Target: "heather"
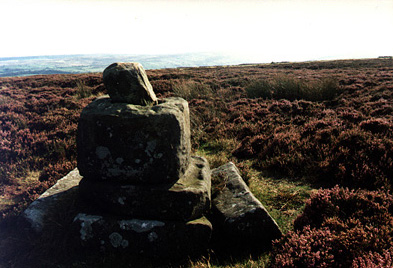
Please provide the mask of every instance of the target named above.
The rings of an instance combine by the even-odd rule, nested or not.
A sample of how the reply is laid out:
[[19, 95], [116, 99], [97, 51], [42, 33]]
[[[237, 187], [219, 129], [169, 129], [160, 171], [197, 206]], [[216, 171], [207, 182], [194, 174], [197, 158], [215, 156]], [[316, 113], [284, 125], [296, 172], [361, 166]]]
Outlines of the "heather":
[[352, 267], [367, 267], [387, 264], [392, 262], [390, 254], [393, 247], [393, 196], [385, 190], [376, 191], [358, 190], [336, 187], [329, 189], [321, 189], [307, 201], [303, 214], [298, 217], [295, 222], [295, 230], [288, 233], [284, 238], [276, 242], [273, 252], [273, 267]]
[[[338, 61], [166, 69], [146, 71], [158, 97], [181, 96], [189, 102], [192, 128], [192, 146], [195, 153], [206, 157], [213, 168], [232, 160], [236, 164], [255, 195], [266, 207], [287, 235], [276, 245], [271, 257], [272, 265], [292, 265], [304, 267], [349, 267], [388, 267], [391, 262], [391, 197], [393, 166], [393, 61], [384, 59]], [[76, 166], [75, 136], [80, 111], [95, 97], [105, 92], [101, 74], [36, 76], [19, 78], [0, 78], [0, 226], [12, 226], [13, 218], [44, 191]], [[206, 267], [225, 264], [229, 267], [262, 267], [270, 261], [268, 255], [239, 259], [230, 257], [224, 260], [215, 257], [218, 253], [210, 252], [211, 256], [191, 262], [191, 266]], [[304, 207], [305, 202], [313, 188], [324, 187], [314, 194]], [[300, 255], [290, 248], [299, 249]]]
[[39, 196], [42, 192], [75, 167], [76, 163], [75, 135], [80, 111], [93, 98], [86, 98], [88, 89], [91, 95], [94, 90], [99, 91], [99, 85], [91, 87], [97, 78], [91, 75], [79, 75], [75, 77], [65, 77], [61, 75], [49, 76], [39, 76], [27, 78], [2, 78], [0, 82], [0, 132], [1, 136], [0, 143], [0, 201], [0, 220], [5, 217], [19, 213], [26, 205]]

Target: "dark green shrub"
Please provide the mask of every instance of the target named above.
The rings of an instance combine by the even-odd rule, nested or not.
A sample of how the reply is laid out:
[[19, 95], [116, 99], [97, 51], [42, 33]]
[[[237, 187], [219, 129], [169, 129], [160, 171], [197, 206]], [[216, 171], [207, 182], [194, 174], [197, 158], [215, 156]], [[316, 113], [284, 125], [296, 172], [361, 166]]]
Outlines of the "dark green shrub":
[[286, 99], [291, 101], [303, 99], [303, 100], [316, 101], [332, 100], [341, 92], [339, 84], [337, 80], [333, 78], [326, 78], [310, 82], [306, 82], [300, 79], [288, 76], [277, 76], [272, 81], [264, 80], [255, 80], [249, 83], [246, 89], [247, 96], [250, 98], [277, 99]]
[[[340, 94], [342, 90], [341, 89], [337, 79], [333, 78], [324, 78], [315, 83], [311, 88], [311, 90], [310, 95], [314, 94], [315, 94], [315, 98], [314, 101], [332, 100], [333, 99], [338, 95]], [[311, 95], [309, 100], [312, 100]]]
[[300, 80], [292, 77], [286, 76], [279, 76], [274, 79], [272, 83], [273, 91], [273, 98], [276, 99], [286, 99], [292, 101], [298, 99], [303, 99], [307, 100], [306, 92], [308, 91], [307, 85]]
[[272, 87], [271, 83], [266, 80], [254, 80], [247, 85], [246, 90], [247, 96], [250, 98], [259, 98], [268, 99], [272, 98]]
[[212, 97], [213, 93], [213, 91], [209, 85], [202, 83], [197, 82], [190, 80], [186, 81], [182, 81], [176, 82], [173, 85], [173, 91], [175, 96], [184, 98], [185, 99], [189, 101], [189, 100], [196, 99], [203, 99], [207, 98]]

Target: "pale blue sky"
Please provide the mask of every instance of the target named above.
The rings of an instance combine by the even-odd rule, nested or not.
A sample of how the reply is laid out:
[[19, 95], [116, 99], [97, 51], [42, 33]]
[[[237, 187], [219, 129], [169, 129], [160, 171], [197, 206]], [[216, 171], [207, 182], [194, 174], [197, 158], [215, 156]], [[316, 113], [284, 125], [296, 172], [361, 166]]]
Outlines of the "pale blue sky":
[[263, 1], [241, 0], [184, 1], [167, 0], [163, 1], [103, 0], [0, 0], [0, 22], [1, 28], [0, 57], [67, 54], [100, 53], [153, 54], [193, 52], [221, 51], [244, 55], [245, 58], [261, 62], [292, 60], [310, 60], [336, 58], [363, 58], [393, 55], [393, 0], [267, 0]]

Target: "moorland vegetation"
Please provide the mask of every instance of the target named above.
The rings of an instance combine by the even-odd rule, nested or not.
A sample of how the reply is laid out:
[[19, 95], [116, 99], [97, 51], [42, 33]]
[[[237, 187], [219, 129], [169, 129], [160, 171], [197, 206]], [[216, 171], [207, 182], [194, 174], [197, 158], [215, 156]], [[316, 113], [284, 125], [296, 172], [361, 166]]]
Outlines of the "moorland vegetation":
[[[393, 61], [389, 59], [334, 61], [167, 69], [146, 71], [158, 97], [180, 96], [188, 100], [191, 114], [193, 151], [208, 158], [213, 168], [232, 160], [238, 166], [251, 189], [277, 221], [285, 234], [281, 240], [275, 241], [271, 252], [239, 259], [232, 257], [221, 258], [216, 251], [211, 251], [203, 258], [189, 261], [188, 265], [196, 267], [264, 267], [382, 267], [393, 264], [393, 197], [390, 192], [393, 186]], [[0, 78], [0, 229], [0, 250], [13, 244], [15, 217], [45, 190], [76, 166], [75, 136], [80, 112], [94, 98], [105, 93], [101, 73], [88, 74], [31, 76], [23, 78]], [[6, 250], [0, 256], [6, 263], [17, 263], [16, 258]], [[38, 256], [26, 250], [24, 257]], [[48, 254], [40, 256], [54, 262]]]

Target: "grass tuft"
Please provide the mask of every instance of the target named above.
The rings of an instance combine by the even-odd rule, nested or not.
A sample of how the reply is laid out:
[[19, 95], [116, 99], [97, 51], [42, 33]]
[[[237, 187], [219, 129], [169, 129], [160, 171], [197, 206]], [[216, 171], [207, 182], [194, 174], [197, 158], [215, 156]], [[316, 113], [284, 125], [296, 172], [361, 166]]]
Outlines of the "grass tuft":
[[77, 88], [76, 97], [77, 99], [81, 99], [91, 97], [93, 94], [92, 89], [90, 87], [86, 86], [84, 82], [80, 80], [77, 80], [76, 83]]
[[173, 83], [173, 91], [175, 96], [183, 98], [189, 101], [189, 100], [194, 99], [202, 99], [209, 98], [213, 96], [213, 91], [209, 85], [198, 82], [197, 82], [190, 80], [183, 80]]
[[251, 81], [246, 88], [247, 96], [250, 98], [277, 99], [286, 99], [292, 101], [301, 99], [311, 101], [325, 101], [334, 99], [341, 91], [338, 81], [334, 78], [326, 78], [310, 82], [306, 82], [300, 79], [289, 76], [281, 76], [276, 77], [272, 80], [259, 79]]

